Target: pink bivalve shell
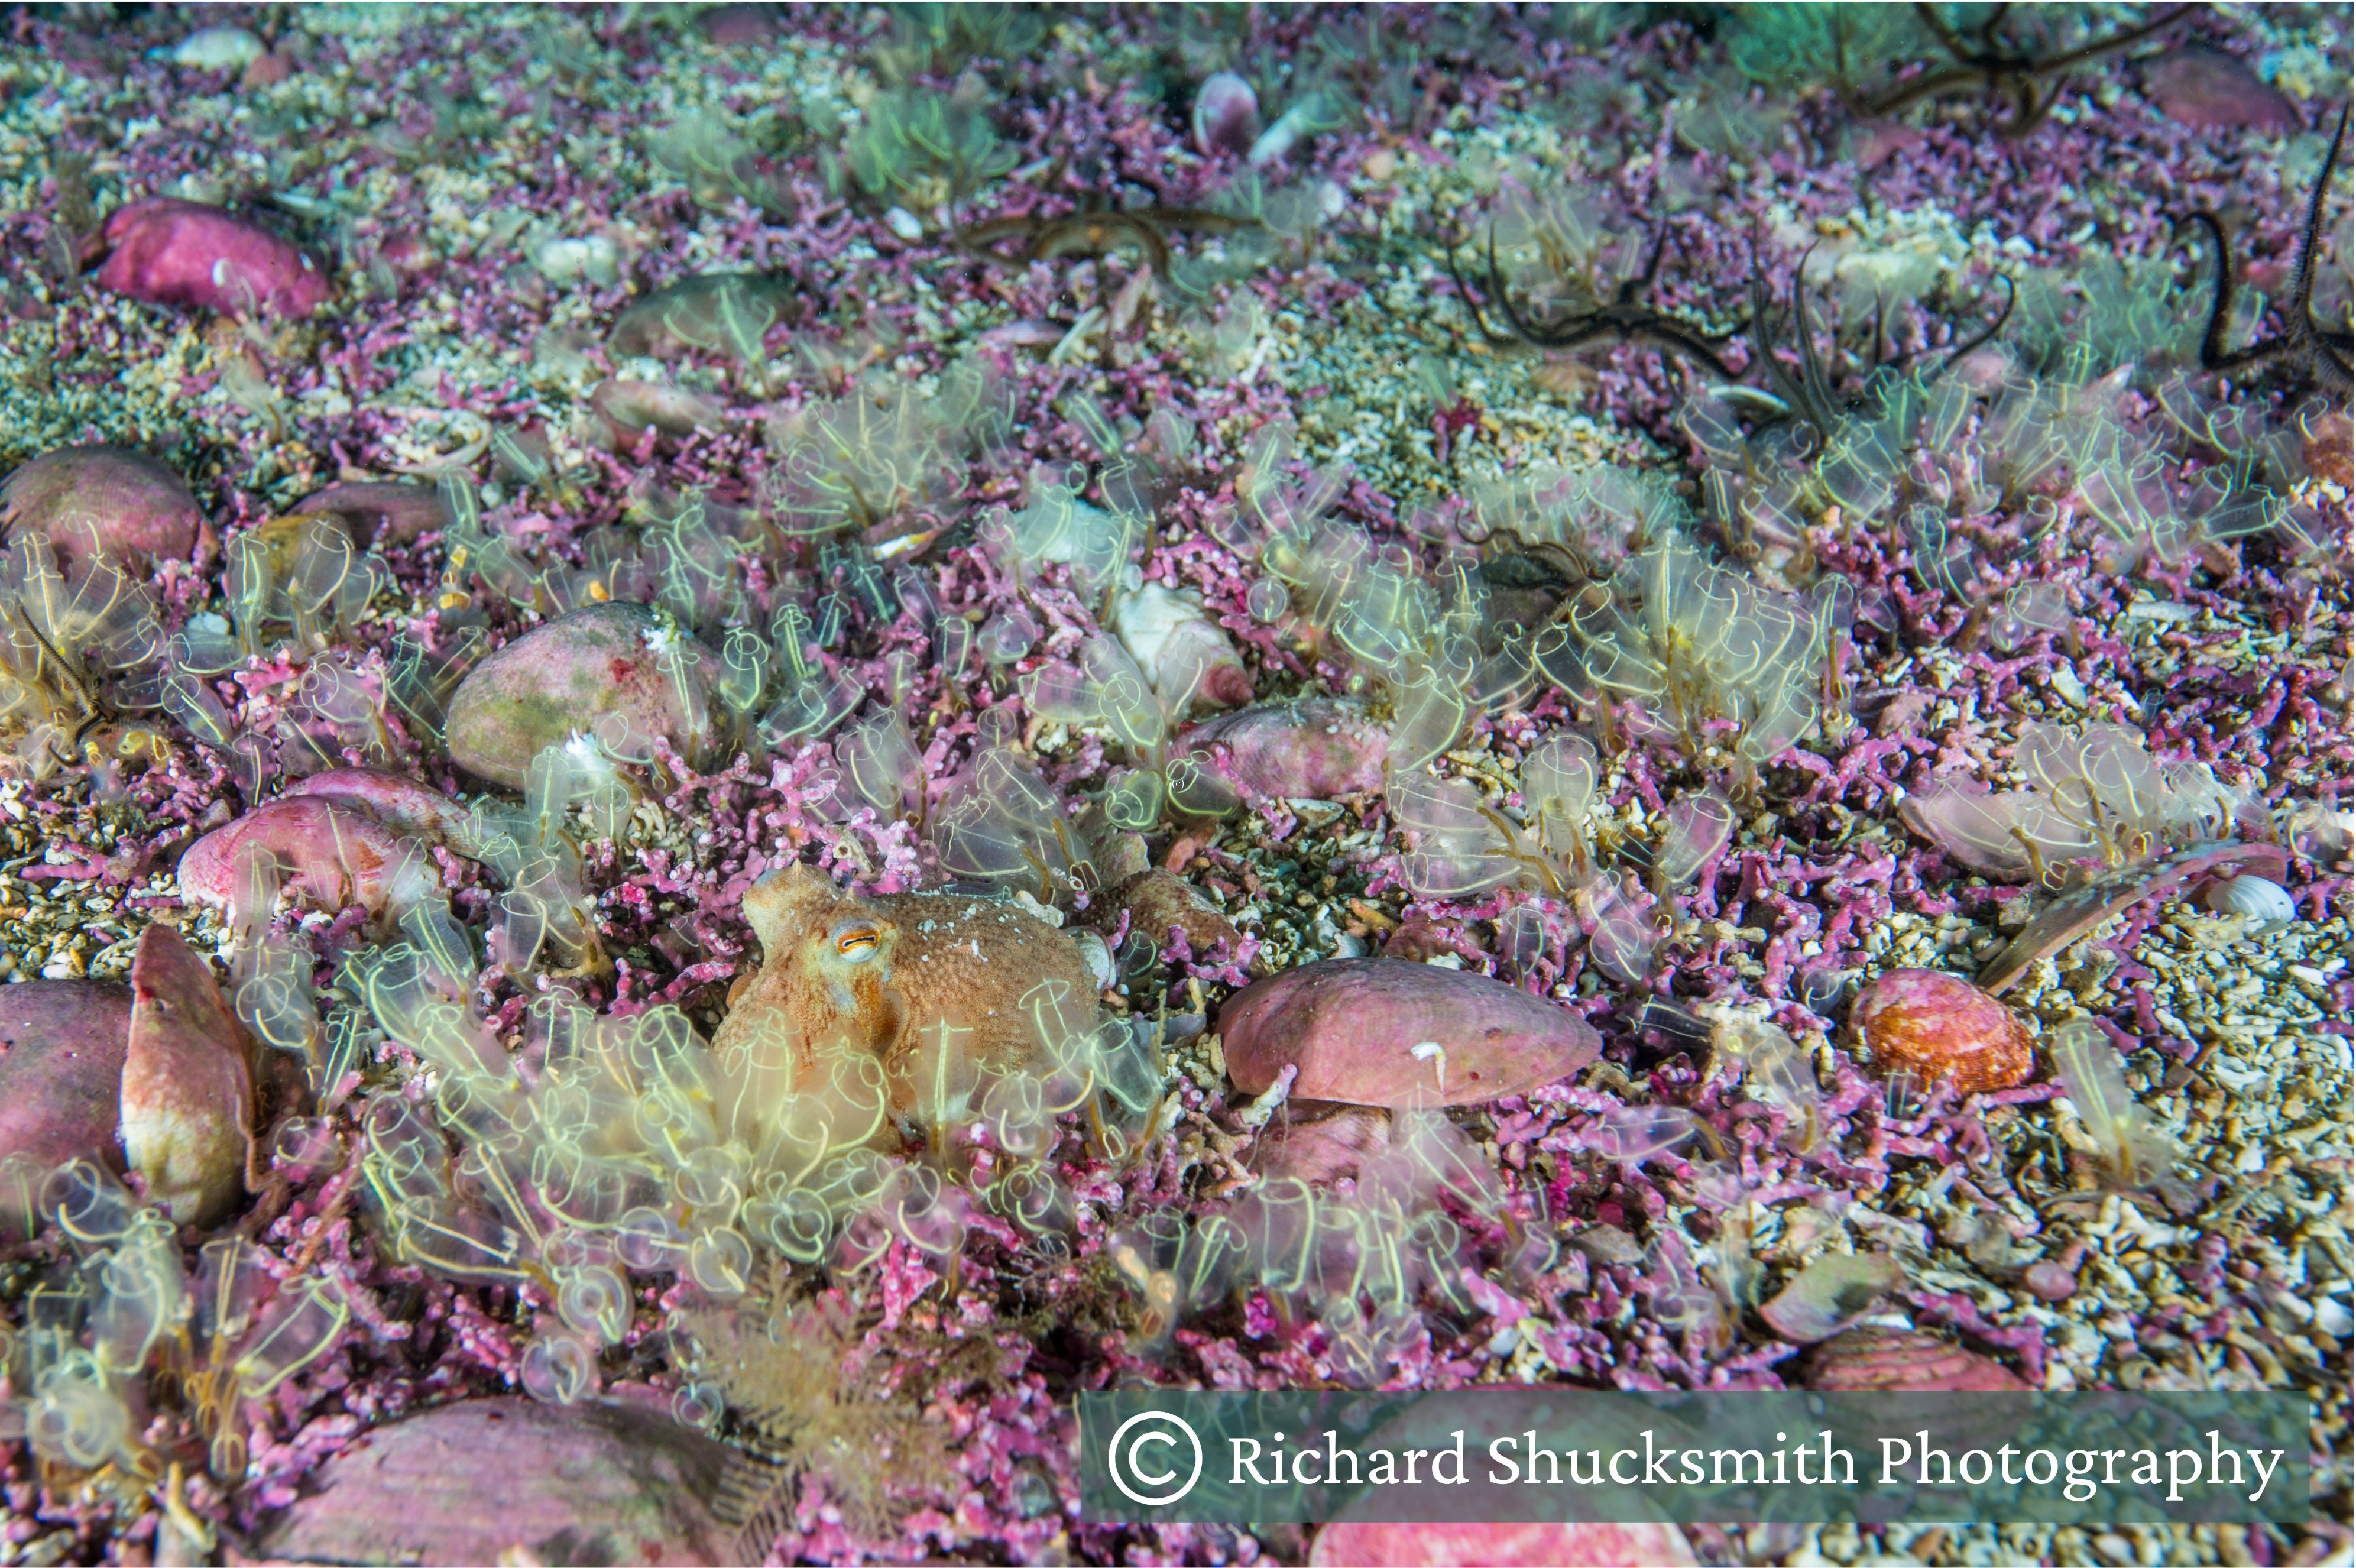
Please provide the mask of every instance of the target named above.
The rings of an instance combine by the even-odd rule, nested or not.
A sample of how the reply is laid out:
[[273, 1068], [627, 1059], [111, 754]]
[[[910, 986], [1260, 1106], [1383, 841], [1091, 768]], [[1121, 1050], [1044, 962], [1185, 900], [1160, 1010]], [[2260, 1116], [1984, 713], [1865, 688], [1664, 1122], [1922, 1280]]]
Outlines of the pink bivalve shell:
[[296, 246], [219, 208], [171, 199], [155, 199], [128, 205], [109, 216], [102, 235], [110, 251], [96, 275], [101, 285], [150, 304], [191, 306], [241, 316], [265, 313], [287, 319], [305, 317], [326, 301], [329, 285], [310, 257]]
[[1316, 961], [1255, 983], [1225, 1003], [1218, 1018], [1231, 1079], [1248, 1095], [1264, 1092], [1288, 1065], [1300, 1069], [1290, 1093], [1301, 1099], [1400, 1109], [1485, 1102], [1560, 1079], [1596, 1059], [1601, 1039], [1579, 1015], [1483, 976], [1386, 958]]
[[265, 804], [198, 840], [184, 855], [177, 869], [182, 890], [190, 898], [226, 908], [243, 891], [245, 851], [257, 844], [275, 859], [286, 886], [307, 907], [337, 910], [357, 902], [373, 916], [409, 907], [440, 885], [440, 873], [422, 846], [369, 811], [323, 795], [294, 795]]
[[1811, 1352], [1806, 1364], [1805, 1387], [1822, 1392], [1995, 1392], [2025, 1391], [2030, 1386], [2000, 1364], [1947, 1341], [1913, 1330], [1859, 1326], [1822, 1343]]
[[241, 1193], [251, 1148], [254, 1090], [246, 1039], [209, 969], [169, 925], [155, 924], [142, 933], [134, 963], [132, 1013], [121, 1090], [122, 1139], [129, 1165], [145, 1178], [150, 1197], [167, 1208], [176, 1222], [210, 1224], [226, 1216]]
[[323, 1465], [259, 1543], [262, 1556], [279, 1561], [338, 1562], [711, 1563], [756, 1560], [734, 1549], [711, 1507], [733, 1462], [729, 1448], [653, 1411], [618, 1402], [568, 1407], [497, 1396], [429, 1410], [372, 1430]]
[[2297, 131], [2301, 124], [2297, 109], [2280, 91], [2259, 78], [2245, 62], [2229, 53], [2195, 45], [2168, 49], [2145, 68], [2145, 90], [2171, 122], [2195, 130], [2246, 127], [2276, 135]]
[[51, 451], [17, 468], [0, 488], [0, 520], [12, 531], [47, 536], [63, 564], [80, 559], [93, 539], [99, 550], [136, 569], [156, 561], [187, 558], [208, 525], [204, 513], [178, 475], [155, 458], [121, 446], [95, 446]]
[[121, 1171], [124, 1164], [118, 1135], [120, 1090], [132, 1008], [130, 991], [119, 983], [80, 980], [34, 980], [0, 988], [0, 1162], [16, 1160], [37, 1176], [76, 1157]]

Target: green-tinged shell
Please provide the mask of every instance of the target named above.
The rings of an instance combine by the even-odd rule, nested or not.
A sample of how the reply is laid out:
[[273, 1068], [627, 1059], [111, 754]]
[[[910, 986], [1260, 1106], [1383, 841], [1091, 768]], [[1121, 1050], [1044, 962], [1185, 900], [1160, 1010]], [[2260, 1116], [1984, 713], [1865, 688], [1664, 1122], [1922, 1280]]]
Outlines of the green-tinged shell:
[[451, 701], [444, 739], [455, 764], [488, 781], [520, 789], [530, 759], [543, 748], [579, 735], [594, 736], [619, 756], [646, 759], [658, 737], [692, 763], [708, 757], [719, 739], [711, 691], [717, 657], [642, 605], [596, 605], [562, 617], [498, 650], [470, 672]]

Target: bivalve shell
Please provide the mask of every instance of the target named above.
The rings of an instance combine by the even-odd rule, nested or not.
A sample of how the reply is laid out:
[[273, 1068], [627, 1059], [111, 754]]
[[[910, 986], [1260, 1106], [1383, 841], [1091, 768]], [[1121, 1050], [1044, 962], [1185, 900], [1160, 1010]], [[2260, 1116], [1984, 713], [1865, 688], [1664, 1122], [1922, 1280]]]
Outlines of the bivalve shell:
[[117, 1171], [125, 1167], [118, 1136], [120, 1090], [132, 1009], [130, 990], [118, 983], [80, 980], [36, 980], [0, 987], [0, 1160], [15, 1158], [39, 1173], [75, 1158], [87, 1159]]
[[1926, 1084], [1943, 1080], [1966, 1095], [2013, 1087], [2028, 1080], [2034, 1064], [2034, 1040], [2026, 1027], [2005, 1004], [1963, 978], [1933, 971], [1900, 969], [1877, 977], [1858, 993], [1848, 1019], [1881, 1074], [1909, 1071]]
[[1294, 1098], [1399, 1109], [1485, 1102], [1560, 1079], [1596, 1059], [1601, 1039], [1580, 1015], [1480, 975], [1385, 958], [1319, 961], [1255, 983], [1225, 1003], [1218, 1018], [1231, 1079], [1247, 1094], [1265, 1092], [1288, 1064], [1300, 1069], [1290, 1092]]
[[2205, 906], [2213, 912], [2240, 914], [2268, 921], [2289, 921], [2297, 918], [2297, 908], [2286, 889], [2277, 883], [2257, 875], [2222, 877], [2210, 884], [2202, 896]]
[[466, 677], [450, 703], [445, 737], [452, 761], [480, 779], [521, 789], [530, 763], [541, 749], [579, 734], [593, 734], [616, 754], [635, 758], [650, 756], [649, 743], [659, 736], [693, 761], [704, 757], [717, 741], [711, 686], [718, 658], [643, 606], [616, 603], [590, 607], [558, 618], [490, 654]]
[[1822, 1392], [1997, 1392], [2027, 1391], [2029, 1385], [2001, 1364], [1944, 1339], [1912, 1330], [1859, 1326], [1818, 1345], [1809, 1355], [1804, 1372], [1806, 1388]]
[[734, 1462], [730, 1449], [650, 1410], [616, 1402], [565, 1407], [499, 1396], [435, 1408], [371, 1431], [324, 1464], [259, 1544], [263, 1556], [278, 1561], [335, 1562], [711, 1563], [750, 1560], [734, 1552], [711, 1506]]
[[207, 525], [203, 511], [178, 474], [153, 456], [123, 447], [96, 446], [51, 451], [16, 469], [0, 489], [0, 520], [13, 532], [37, 532], [48, 538], [63, 564], [79, 560], [93, 539], [99, 550], [129, 566], [143, 567], [155, 561], [187, 558]]

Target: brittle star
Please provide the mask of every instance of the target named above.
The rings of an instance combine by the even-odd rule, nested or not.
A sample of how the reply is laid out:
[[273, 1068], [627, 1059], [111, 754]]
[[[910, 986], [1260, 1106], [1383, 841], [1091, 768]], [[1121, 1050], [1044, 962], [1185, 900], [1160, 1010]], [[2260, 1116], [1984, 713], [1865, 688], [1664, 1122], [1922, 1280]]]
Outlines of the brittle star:
[[1563, 349], [1608, 335], [1624, 341], [1645, 340], [1687, 355], [1730, 381], [1737, 374], [1722, 361], [1711, 345], [1732, 334], [1704, 335], [1681, 320], [1635, 302], [1655, 279], [1665, 246], [1667, 231], [1665, 222], [1657, 229], [1651, 253], [1641, 274], [1622, 281], [1612, 300], [1556, 324], [1537, 325], [1524, 317], [1512, 303], [1496, 254], [1494, 226], [1490, 229], [1487, 249], [1491, 289], [1512, 330], [1510, 336], [1493, 332], [1456, 265], [1455, 244], [1446, 252], [1448, 272], [1483, 339], [1494, 347], [1520, 344], [1544, 350]]
[[[2014, 112], [2000, 128], [2008, 140], [2024, 137], [2040, 125], [2062, 97], [2061, 86], [2040, 94], [2038, 84], [2043, 79], [2058, 77], [2150, 38], [2187, 17], [2196, 7], [2178, 6], [2147, 22], [2042, 59], [2029, 56], [1997, 36], [2010, 5], [1997, 4], [1978, 31], [1979, 47], [1969, 46], [1933, 4], [1916, 5], [1916, 13], [1953, 59], [1954, 64], [1930, 69], [1870, 98], [1851, 102], [1858, 113], [1884, 117], [1923, 99], [1977, 83], [1993, 98], [2009, 98]], [[1846, 74], [1846, 27], [1837, 37], [1840, 74]]]
[[[1873, 327], [1873, 350], [1867, 393], [1857, 400], [1843, 400], [1837, 392], [1815, 342], [1815, 317], [1804, 276], [1815, 247], [1804, 252], [1794, 271], [1789, 306], [1779, 311], [1757, 259], [1757, 238], [1754, 233], [1751, 294], [1754, 349], [1788, 413], [1822, 434], [1828, 434], [1848, 414], [1867, 413], [1872, 405], [1871, 376], [1882, 371], [1901, 371], [1912, 358], [1912, 352], [1886, 357], [1885, 302], [1877, 295]], [[2017, 295], [2010, 277], [1998, 274], [2008, 292], [2003, 311], [1976, 335], [1951, 349], [1938, 366], [1922, 378], [1924, 386], [1934, 382], [1958, 361], [1994, 338], [2008, 320]], [[1800, 363], [1796, 379], [1775, 353], [1774, 345], [1790, 328]]]
[[1195, 209], [1158, 208], [1129, 210], [1083, 211], [1045, 218], [1031, 215], [993, 219], [966, 228], [954, 236], [959, 247], [978, 253], [1012, 238], [1024, 241], [1024, 260], [1037, 261], [1076, 252], [1101, 253], [1125, 242], [1136, 244], [1157, 276], [1169, 277], [1172, 253], [1167, 237], [1170, 232], [1227, 232], [1249, 226], [1249, 220], [1226, 214]]
[[2230, 372], [2287, 354], [2305, 358], [2309, 372], [2346, 397], [2351, 385], [2351, 350], [2356, 349], [2356, 333], [2345, 328], [2332, 334], [2313, 318], [2311, 306], [2323, 217], [2332, 173], [2350, 129], [2350, 106], [2343, 106], [2331, 143], [2310, 195], [2284, 331], [2231, 352], [2224, 346], [2238, 281], [2232, 244], [2218, 216], [2207, 210], [2195, 211], [2188, 218], [2206, 230], [2218, 252], [2218, 272], [2209, 322], [2201, 345], [2201, 368], [2211, 372]]

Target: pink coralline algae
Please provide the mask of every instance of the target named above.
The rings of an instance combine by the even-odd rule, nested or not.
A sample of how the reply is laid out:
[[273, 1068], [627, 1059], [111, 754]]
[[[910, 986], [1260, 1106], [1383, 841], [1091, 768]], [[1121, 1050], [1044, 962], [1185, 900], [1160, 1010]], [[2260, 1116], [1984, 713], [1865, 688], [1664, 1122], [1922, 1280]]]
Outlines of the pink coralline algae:
[[2120, 1555], [2049, 1525], [1903, 1527], [1106, 1522], [1083, 1508], [1076, 1397], [1103, 1390], [2286, 1390], [2318, 1411], [2309, 1519], [2129, 1533], [2142, 1555], [2291, 1563], [2346, 1556], [2351, 641], [2347, 349], [2350, 19], [2325, 6], [478, 6], [20, 7], [0, 44], [0, 1437], [9, 1560], [1709, 1563]]
[[1594, 1060], [1601, 1041], [1579, 1015], [1477, 975], [1387, 958], [1311, 963], [1252, 983], [1221, 1007], [1218, 1021], [1232, 1079], [1247, 1094], [1265, 1091], [1287, 1067], [1298, 1069], [1290, 1091], [1303, 1099], [1387, 1107], [1481, 1103], [1561, 1079]]
[[109, 216], [101, 237], [108, 252], [95, 276], [101, 285], [150, 304], [188, 306], [242, 317], [262, 314], [291, 319], [308, 316], [327, 299], [329, 282], [306, 252], [274, 234], [218, 208], [171, 199], [152, 199], [122, 208]]

